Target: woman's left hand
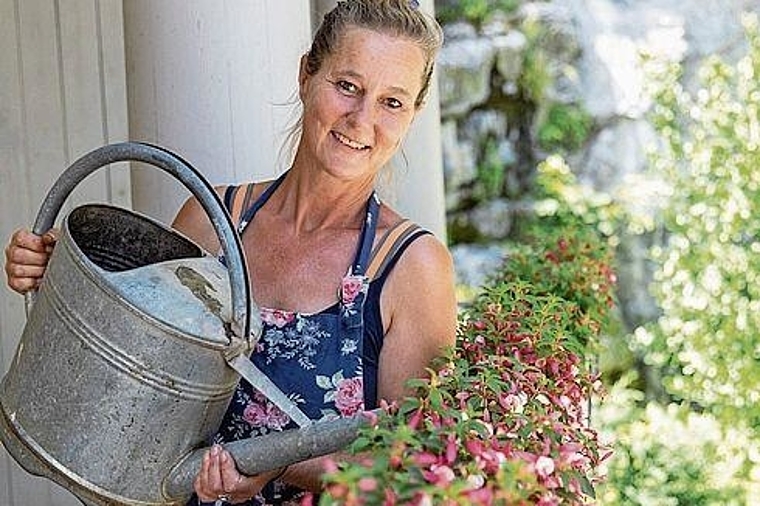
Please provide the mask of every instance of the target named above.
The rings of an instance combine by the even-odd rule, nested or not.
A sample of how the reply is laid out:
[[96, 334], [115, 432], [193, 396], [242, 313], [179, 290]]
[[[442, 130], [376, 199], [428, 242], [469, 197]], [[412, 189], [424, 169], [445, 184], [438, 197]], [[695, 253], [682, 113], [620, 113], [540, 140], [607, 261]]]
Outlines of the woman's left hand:
[[272, 477], [276, 475], [277, 471], [251, 476], [246, 476], [238, 472], [233, 459], [229, 452], [218, 445], [215, 445], [204, 454], [200, 471], [196, 477], [194, 484], [195, 491], [200, 501], [206, 503], [213, 503], [219, 500], [232, 504], [242, 503], [259, 493]]

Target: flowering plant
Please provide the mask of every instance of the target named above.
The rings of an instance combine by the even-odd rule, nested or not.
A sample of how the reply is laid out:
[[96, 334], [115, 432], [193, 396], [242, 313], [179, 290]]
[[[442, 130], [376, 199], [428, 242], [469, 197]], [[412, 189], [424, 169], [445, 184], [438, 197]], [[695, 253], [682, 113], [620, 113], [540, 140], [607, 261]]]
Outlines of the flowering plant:
[[[542, 165], [539, 180], [543, 197], [555, 199], [555, 212], [545, 213], [526, 229], [522, 245], [511, 253], [509, 259], [461, 315], [456, 346], [435, 364], [428, 379], [410, 381], [411, 395], [381, 411], [374, 426], [363, 428], [350, 450], [360, 455], [355, 462], [332, 464], [326, 476], [326, 491], [320, 496], [320, 505], [483, 505], [500, 504], [577, 505], [592, 502], [600, 464], [610, 452], [589, 424], [588, 402], [600, 389], [600, 382], [585, 356], [612, 322], [615, 276], [610, 267], [611, 247], [607, 234], [579, 219], [589, 211], [575, 208], [558, 190], [573, 186], [563, 165], [554, 160]], [[596, 214], [609, 212], [604, 206], [596, 206]]]
[[486, 288], [460, 324], [458, 345], [445, 356], [429, 379], [412, 381], [415, 392], [398, 404], [386, 407], [374, 426], [363, 430], [351, 449], [368, 457], [357, 463], [334, 465], [327, 479], [327, 489], [319, 504], [441, 504], [460, 505], [481, 504], [581, 504], [593, 497], [594, 472], [605, 452], [593, 429], [587, 425], [587, 398], [598, 383], [585, 369], [580, 358], [566, 346], [578, 307], [553, 296], [533, 295], [529, 284], [509, 283]]

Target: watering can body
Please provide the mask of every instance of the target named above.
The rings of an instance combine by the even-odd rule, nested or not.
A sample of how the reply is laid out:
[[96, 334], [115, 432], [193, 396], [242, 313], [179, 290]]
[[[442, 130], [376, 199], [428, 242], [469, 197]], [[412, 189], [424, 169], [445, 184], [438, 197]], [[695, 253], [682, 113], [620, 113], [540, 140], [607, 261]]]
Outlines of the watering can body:
[[87, 205], [76, 208], [62, 220], [61, 235], [51, 257], [43, 281], [28, 310], [27, 322], [9, 370], [0, 385], [0, 435], [7, 450], [28, 472], [49, 477], [74, 493], [88, 505], [154, 505], [183, 504], [187, 497], [167, 497], [162, 489], [164, 479], [177, 462], [194, 449], [207, 443], [220, 423], [240, 376], [226, 364], [226, 358], [245, 352], [250, 343], [233, 332], [233, 307], [228, 269], [181, 234], [149, 218], [130, 211], [106, 205]]
[[[203, 300], [193, 303], [193, 292], [180, 286], [171, 300], [150, 290], [136, 290], [134, 285], [155, 282], [167, 290], [154, 261], [168, 267], [167, 272], [191, 272], [208, 283], [206, 289], [224, 301], [224, 278], [210, 268], [216, 260], [205, 256], [192, 242], [146, 218], [107, 206], [86, 206], [75, 209], [64, 221], [61, 236], [31, 311], [17, 353], [0, 388], [5, 429], [15, 435], [6, 446], [15, 457], [27, 453], [35, 456], [30, 471], [67, 481], [67, 488], [78, 490], [78, 496], [117, 503], [164, 503], [161, 491], [156, 489], [178, 458], [208, 439], [219, 425], [239, 377], [226, 363], [223, 355], [232, 351], [220, 319], [215, 329], [210, 312], [203, 317]], [[140, 309], [138, 295], [170, 300], [178, 312], [192, 314], [196, 322], [186, 321], [187, 329]], [[119, 277], [121, 271], [132, 274], [145, 266], [149, 268], [130, 282]], [[204, 331], [192, 334], [190, 327]], [[16, 458], [24, 465], [28, 459]]]

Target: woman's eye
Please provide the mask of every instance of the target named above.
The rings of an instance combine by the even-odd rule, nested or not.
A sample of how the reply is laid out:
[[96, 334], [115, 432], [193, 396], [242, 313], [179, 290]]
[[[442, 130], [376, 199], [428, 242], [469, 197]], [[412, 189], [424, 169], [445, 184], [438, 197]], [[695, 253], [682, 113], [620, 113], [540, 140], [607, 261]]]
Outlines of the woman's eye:
[[357, 94], [359, 91], [359, 87], [349, 81], [341, 80], [336, 82], [337, 87], [342, 91], [348, 94]]
[[386, 105], [392, 109], [399, 109], [403, 107], [403, 106], [402, 102], [397, 99], [393, 98], [389, 98], [385, 100]]

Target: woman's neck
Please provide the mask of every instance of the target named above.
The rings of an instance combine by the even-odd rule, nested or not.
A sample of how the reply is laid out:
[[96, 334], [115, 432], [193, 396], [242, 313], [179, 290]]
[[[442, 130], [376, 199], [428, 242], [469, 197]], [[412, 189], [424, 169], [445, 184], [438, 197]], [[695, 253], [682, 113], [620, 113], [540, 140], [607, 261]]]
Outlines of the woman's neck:
[[326, 173], [313, 170], [305, 170], [294, 164], [279, 189], [272, 195], [271, 211], [279, 216], [285, 223], [291, 225], [293, 233], [310, 233], [318, 230], [339, 229], [359, 229], [364, 221], [367, 202], [373, 191], [372, 181], [342, 181]]

